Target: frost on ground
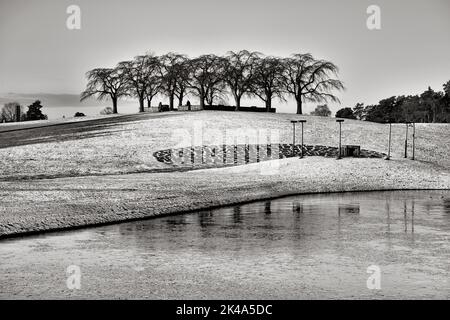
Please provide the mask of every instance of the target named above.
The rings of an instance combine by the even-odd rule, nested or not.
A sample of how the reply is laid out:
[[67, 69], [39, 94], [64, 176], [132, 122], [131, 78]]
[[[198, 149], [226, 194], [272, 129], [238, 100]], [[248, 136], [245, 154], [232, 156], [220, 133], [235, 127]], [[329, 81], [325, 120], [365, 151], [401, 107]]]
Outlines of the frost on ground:
[[[412, 163], [403, 160], [385, 161], [378, 159], [344, 159], [340, 161], [321, 157], [312, 157], [303, 159], [291, 158], [241, 166], [183, 172], [152, 173], [48, 179], [40, 179], [24, 182], [10, 181], [0, 183], [0, 195], [2, 202], [0, 209], [0, 236], [11, 234], [114, 222], [212, 207], [300, 193], [369, 190], [419, 189], [450, 189], [450, 171], [437, 168], [433, 168], [423, 163]], [[271, 166], [262, 167], [263, 163]]]
[[[197, 209], [300, 193], [369, 190], [406, 189], [450, 189], [450, 125], [417, 125], [416, 160], [403, 159], [404, 125], [393, 126], [392, 160], [348, 158], [338, 161], [332, 158], [314, 157], [283, 159], [232, 167], [189, 171], [177, 171], [152, 157], [155, 151], [189, 146], [191, 142], [199, 142], [189, 135], [201, 127], [203, 138], [199, 144], [213, 144], [213, 129], [217, 132], [253, 128], [249, 133], [265, 130], [279, 130], [272, 143], [292, 143], [292, 126], [288, 120], [301, 117], [296, 115], [219, 112], [194, 112], [190, 113], [147, 114], [131, 116], [109, 119], [71, 125], [19, 131], [0, 134], [0, 197], [2, 201], [0, 208], [0, 236], [30, 232], [114, 222]], [[343, 144], [355, 144], [364, 149], [387, 153], [387, 125], [348, 120], [343, 124]], [[304, 116], [308, 121], [305, 127], [305, 143], [336, 146], [338, 134], [335, 119]]]
[[[338, 127], [334, 118], [292, 115], [288, 114], [242, 113], [213, 111], [201, 112], [176, 112], [161, 114], [141, 114], [88, 121], [83, 123], [4, 133], [0, 133], [0, 180], [22, 178], [134, 173], [171, 169], [167, 165], [156, 160], [153, 154], [159, 150], [204, 145], [216, 144], [217, 139], [231, 140], [227, 144], [260, 140], [268, 135], [271, 143], [292, 144], [292, 125], [288, 120], [303, 118], [307, 120], [304, 131], [304, 143], [310, 145], [338, 146]], [[418, 124], [416, 130], [416, 159], [429, 162], [450, 168], [450, 124]], [[360, 145], [362, 149], [372, 150], [381, 153], [387, 153], [388, 139], [388, 125], [352, 120], [346, 120], [343, 125], [343, 144]], [[402, 158], [404, 153], [405, 127], [399, 124], [393, 126], [392, 154], [394, 158]], [[299, 128], [297, 128], [297, 144], [300, 138]], [[411, 136], [409, 151], [411, 157]]]

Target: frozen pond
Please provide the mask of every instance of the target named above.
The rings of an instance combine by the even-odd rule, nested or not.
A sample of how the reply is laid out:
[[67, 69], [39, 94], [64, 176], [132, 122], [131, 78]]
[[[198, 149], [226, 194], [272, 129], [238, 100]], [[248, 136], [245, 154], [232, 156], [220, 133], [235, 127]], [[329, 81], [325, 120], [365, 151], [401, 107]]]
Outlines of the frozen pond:
[[[408, 298], [428, 298], [449, 299], [450, 292], [450, 191], [397, 191], [335, 194], [302, 195], [189, 214], [164, 217], [109, 226], [4, 240], [0, 241], [0, 298], [140, 298], [163, 299], [267, 299]], [[377, 278], [380, 286], [377, 290]]]

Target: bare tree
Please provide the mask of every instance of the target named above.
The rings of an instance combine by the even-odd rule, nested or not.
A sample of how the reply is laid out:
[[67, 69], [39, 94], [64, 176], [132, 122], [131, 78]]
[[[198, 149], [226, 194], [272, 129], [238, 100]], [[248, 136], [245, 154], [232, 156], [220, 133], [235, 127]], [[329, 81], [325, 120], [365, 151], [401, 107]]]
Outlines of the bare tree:
[[118, 63], [118, 69], [121, 70], [124, 79], [127, 83], [131, 95], [139, 99], [139, 112], [144, 112], [144, 101], [150, 97], [148, 87], [155, 85], [149, 81], [155, 81], [157, 76], [159, 75], [159, 63], [158, 58], [150, 54], [135, 57], [133, 61], [126, 61]]
[[252, 93], [259, 97], [259, 98], [265, 102], [266, 110], [268, 113], [272, 106], [272, 99], [277, 96], [280, 100], [284, 100], [283, 94], [285, 81], [284, 78], [284, 63], [280, 58], [274, 57], [264, 57], [256, 60], [255, 62], [256, 66], [255, 67], [254, 78], [252, 88]]
[[227, 100], [227, 88], [225, 82], [223, 82], [221, 77], [219, 76], [217, 82], [212, 82], [211, 81], [212, 85], [207, 87], [207, 89], [205, 99], [207, 104], [210, 105], [214, 105], [214, 100], [219, 100], [219, 103]]
[[334, 90], [344, 90], [343, 84], [340, 80], [332, 78], [332, 76], [337, 76], [338, 71], [338, 67], [331, 62], [323, 60], [315, 60], [311, 54], [294, 54], [291, 58], [284, 59], [286, 71], [285, 91], [293, 95], [297, 103], [297, 114], [303, 114], [302, 105], [303, 101], [320, 102], [325, 102], [329, 100], [335, 102], [339, 102], [339, 99], [331, 93]]
[[161, 58], [152, 54], [148, 54], [147, 63], [147, 70], [146, 74], [147, 78], [147, 86], [145, 95], [147, 102], [147, 107], [150, 108], [152, 99], [160, 92], [162, 87], [161, 66]]
[[213, 54], [203, 55], [190, 61], [190, 68], [188, 84], [190, 89], [194, 91], [194, 94], [199, 97], [200, 105], [201, 109], [203, 109], [205, 104], [205, 98], [211, 104], [214, 98], [220, 90], [220, 84], [222, 81], [221, 77], [223, 65], [223, 59]]
[[129, 95], [137, 98], [139, 102], [139, 112], [144, 112], [144, 99], [146, 88], [145, 77], [143, 76], [144, 70], [143, 64], [143, 60], [140, 56], [131, 61], [123, 61], [118, 63], [117, 67], [121, 72], [124, 80], [129, 91], [128, 93]]
[[81, 93], [81, 101], [82, 101], [92, 96], [96, 96], [100, 100], [108, 98], [111, 98], [113, 105], [113, 113], [117, 113], [117, 107], [118, 99], [123, 96], [128, 95], [128, 90], [127, 83], [124, 78], [121, 70], [117, 68], [98, 68], [87, 72], [86, 76], [88, 80], [86, 90]]
[[168, 53], [161, 57], [161, 71], [162, 84], [161, 91], [167, 95], [169, 99], [169, 109], [172, 110], [174, 109], [174, 101], [177, 91], [180, 87], [178, 83], [179, 78], [181, 74], [180, 73], [185, 71], [184, 64], [186, 60], [186, 56], [181, 54], [173, 53]]
[[[17, 102], [8, 102], [10, 103], [5, 103], [0, 113], [0, 122], [4, 121], [7, 122], [12, 122], [21, 121], [26, 119], [26, 116], [23, 110], [23, 107]], [[17, 107], [20, 110], [19, 119], [17, 119]]]
[[162, 78], [158, 75], [160, 74], [155, 74], [148, 77], [148, 85], [146, 91], [147, 108], [151, 108], [151, 104], [152, 100], [157, 94], [161, 92], [162, 88]]
[[183, 57], [180, 61], [180, 62], [175, 65], [176, 72], [178, 76], [177, 77], [175, 95], [178, 99], [178, 106], [182, 106], [183, 105], [183, 101], [188, 89], [189, 85], [189, 81], [190, 63], [192, 61], [185, 56], [183, 56]]
[[236, 110], [239, 110], [241, 102], [241, 98], [246, 94], [251, 93], [254, 78], [255, 68], [255, 60], [262, 54], [255, 52], [250, 52], [246, 50], [242, 50], [238, 52], [229, 51], [225, 58], [223, 78], [230, 89], [236, 104]]

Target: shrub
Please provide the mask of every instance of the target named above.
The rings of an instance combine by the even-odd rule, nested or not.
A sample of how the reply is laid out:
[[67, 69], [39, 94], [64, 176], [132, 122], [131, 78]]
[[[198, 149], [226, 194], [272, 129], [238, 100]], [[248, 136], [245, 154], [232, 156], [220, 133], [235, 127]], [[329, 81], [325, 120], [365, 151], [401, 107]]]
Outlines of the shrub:
[[85, 114], [80, 112], [76, 112], [74, 116], [75, 117], [85, 117]]
[[329, 117], [331, 114], [331, 112], [329, 108], [326, 104], [322, 105], [318, 105], [312, 113], [311, 111], [311, 115], [316, 116], [320, 116]]
[[110, 107], [105, 107], [100, 113], [100, 115], [108, 115], [113, 114], [113, 109]]
[[348, 107], [347, 108], [343, 108], [337, 111], [335, 117], [338, 118], [355, 119], [356, 119], [356, 116], [354, 114], [352, 109]]

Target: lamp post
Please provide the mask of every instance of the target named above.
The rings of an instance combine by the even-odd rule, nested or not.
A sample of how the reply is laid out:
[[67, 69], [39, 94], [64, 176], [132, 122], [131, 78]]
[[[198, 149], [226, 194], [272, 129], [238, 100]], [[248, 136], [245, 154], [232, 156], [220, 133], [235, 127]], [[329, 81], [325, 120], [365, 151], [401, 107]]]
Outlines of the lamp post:
[[292, 156], [294, 156], [295, 144], [295, 126], [298, 121], [296, 120], [291, 120], [291, 122], [293, 125], [293, 137], [292, 152]]
[[301, 128], [302, 132], [301, 137], [301, 153], [300, 158], [302, 159], [304, 156], [303, 152], [304, 142], [304, 123], [308, 122], [305, 120], [299, 120], [299, 121], [301, 124]]
[[405, 144], [404, 158], [407, 158], [407, 147], [408, 133], [408, 129], [409, 123], [407, 122], [404, 124], [406, 125], [406, 129]]
[[344, 121], [343, 119], [339, 119], [335, 121], [339, 123], [339, 153], [337, 159], [342, 159], [342, 155], [341, 148], [342, 150], [341, 140], [342, 136], [341, 132], [342, 130], [341, 131], [342, 124]]
[[389, 122], [389, 135], [388, 150], [388, 156], [384, 159], [386, 160], [390, 160], [391, 144], [391, 134], [392, 124], [393, 123]]
[[412, 160], [415, 160], [415, 123], [412, 124], [413, 128], [413, 149], [412, 156]]

